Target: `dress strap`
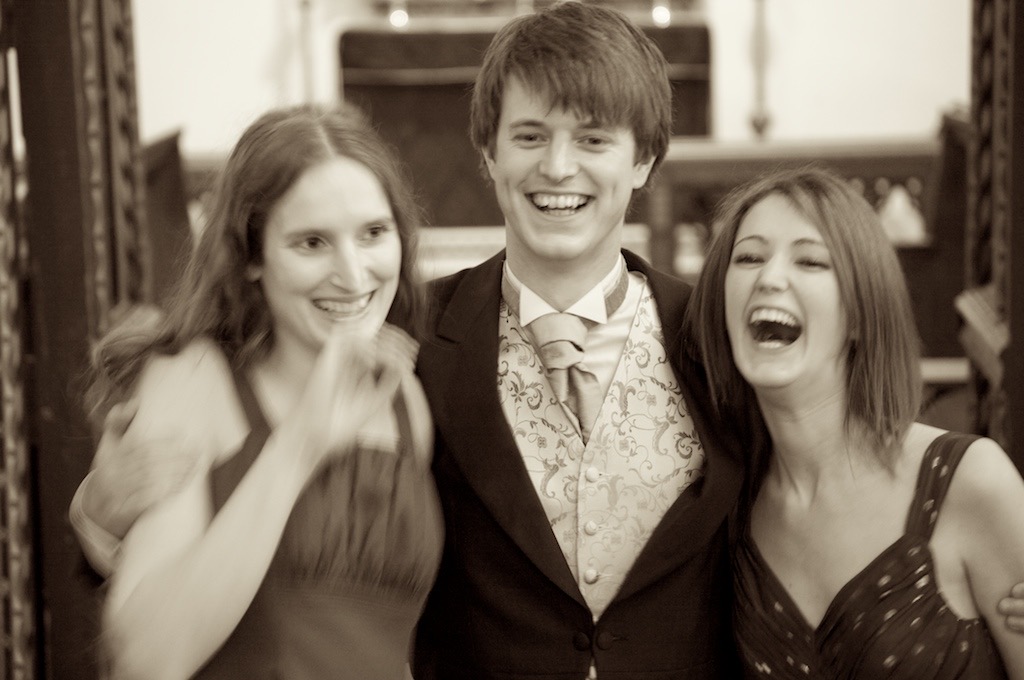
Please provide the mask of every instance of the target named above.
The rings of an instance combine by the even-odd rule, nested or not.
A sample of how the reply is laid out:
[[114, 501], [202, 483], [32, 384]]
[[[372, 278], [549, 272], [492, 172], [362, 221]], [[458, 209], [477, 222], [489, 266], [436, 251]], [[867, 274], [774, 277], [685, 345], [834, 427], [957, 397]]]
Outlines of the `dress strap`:
[[915, 495], [908, 514], [906, 533], [920, 536], [926, 539], [931, 538], [941, 506], [947, 493], [954, 473], [965, 451], [980, 436], [955, 432], [946, 432], [939, 436], [931, 443], [923, 456], [917, 482]]
[[415, 451], [416, 443], [413, 437], [409, 410], [404, 393], [404, 389], [400, 386], [396, 391], [395, 396], [392, 402], [393, 410], [397, 425], [399, 438], [397, 445], [397, 451], [399, 454], [408, 453], [415, 456]]
[[241, 368], [233, 365], [231, 371], [242, 408], [251, 430], [237, 453], [215, 466], [211, 471], [210, 480], [214, 514], [222, 507], [257, 457], [270, 433], [270, 426], [256, 396], [249, 378]]

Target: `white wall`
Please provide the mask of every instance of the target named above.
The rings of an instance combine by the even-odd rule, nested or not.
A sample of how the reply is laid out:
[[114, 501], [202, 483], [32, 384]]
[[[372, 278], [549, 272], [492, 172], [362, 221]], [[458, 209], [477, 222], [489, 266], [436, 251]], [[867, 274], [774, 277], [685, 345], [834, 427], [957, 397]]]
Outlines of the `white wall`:
[[[767, 136], [779, 139], [924, 135], [937, 133], [941, 112], [969, 104], [971, 0], [764, 0], [769, 37], [766, 89], [767, 108], [772, 121]], [[755, 105], [751, 45], [755, 7], [754, 0], [706, 0], [706, 8], [713, 41], [713, 134], [720, 139], [747, 139], [755, 137], [748, 121]]]
[[[770, 31], [766, 94], [771, 123], [768, 135], [777, 139], [934, 135], [942, 112], [969, 101], [970, 0], [765, 0]], [[343, 25], [364, 20], [370, 14], [363, 0], [135, 0], [134, 10], [140, 125], [144, 141], [175, 129], [183, 130], [182, 145], [186, 154], [225, 153], [244, 126], [265, 109], [309, 99], [323, 101], [336, 96], [337, 34]], [[752, 138], [749, 120], [755, 98], [750, 44], [755, 0], [704, 0], [713, 46], [713, 136], [727, 140]], [[309, 7], [308, 40], [303, 41], [302, 2]]]

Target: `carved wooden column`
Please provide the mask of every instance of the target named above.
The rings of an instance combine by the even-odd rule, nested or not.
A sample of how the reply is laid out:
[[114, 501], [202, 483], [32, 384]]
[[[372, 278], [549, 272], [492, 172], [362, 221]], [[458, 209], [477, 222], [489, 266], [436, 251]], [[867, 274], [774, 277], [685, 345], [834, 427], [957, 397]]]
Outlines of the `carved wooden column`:
[[[148, 299], [144, 230], [142, 226], [143, 187], [137, 126], [130, 0], [63, 0], [59, 2], [12, 0], [25, 140], [28, 193], [24, 205], [24, 232], [27, 242], [27, 284], [22, 311], [27, 330], [24, 358], [32, 484], [21, 485], [22, 494], [32, 490], [38, 608], [35, 633], [38, 673], [44, 678], [97, 678], [98, 582], [86, 567], [67, 521], [68, 504], [91, 462], [94, 439], [81, 402], [83, 372], [86, 367], [89, 343], [108, 326], [111, 311], [121, 302]], [[3, 541], [13, 547], [16, 538], [9, 536]]]
[[1024, 469], [1024, 275], [1024, 163], [1024, 41], [1024, 9], [1018, 0], [973, 0], [972, 99], [972, 125], [976, 134], [969, 161], [969, 197], [966, 242], [966, 266], [967, 290], [958, 298], [957, 307], [964, 322], [961, 339], [974, 368], [977, 431], [998, 440], [1007, 450], [1019, 468]]
[[12, 94], [8, 77], [12, 64], [10, 47], [13, 41], [13, 0], [3, 0], [0, 4], [0, 151], [0, 534], [4, 548], [0, 552], [0, 618], [4, 643], [0, 678], [33, 679], [37, 676], [35, 583], [33, 577], [34, 560], [31, 527], [30, 463], [25, 410], [25, 368], [23, 359], [24, 321], [25, 230], [19, 219], [17, 202], [18, 172], [14, 159], [11, 119]]

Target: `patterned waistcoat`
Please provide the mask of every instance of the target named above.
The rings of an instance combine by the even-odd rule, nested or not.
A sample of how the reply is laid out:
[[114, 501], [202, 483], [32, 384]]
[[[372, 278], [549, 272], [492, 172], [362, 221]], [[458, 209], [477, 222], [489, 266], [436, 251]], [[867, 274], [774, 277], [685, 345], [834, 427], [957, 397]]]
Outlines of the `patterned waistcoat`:
[[704, 453], [666, 354], [664, 338], [653, 296], [645, 286], [613, 379], [586, 445], [551, 389], [539, 357], [515, 314], [503, 303], [500, 308], [498, 386], [502, 407], [555, 536], [596, 622], [616, 594], [627, 573], [665, 512], [687, 487], [704, 473]]

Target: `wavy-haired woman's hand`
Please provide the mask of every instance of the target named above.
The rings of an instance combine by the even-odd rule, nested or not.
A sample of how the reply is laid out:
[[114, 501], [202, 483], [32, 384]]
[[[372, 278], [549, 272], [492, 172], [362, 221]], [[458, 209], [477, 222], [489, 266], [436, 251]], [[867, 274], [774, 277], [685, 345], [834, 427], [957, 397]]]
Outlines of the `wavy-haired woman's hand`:
[[292, 445], [309, 475], [313, 474], [328, 457], [347, 454], [355, 443], [359, 432], [373, 416], [386, 408], [399, 386], [403, 376], [411, 372], [411, 364], [398, 348], [397, 339], [391, 338], [380, 341], [353, 333], [338, 325], [332, 331], [318, 357], [304, 391], [294, 408], [275, 430], [275, 437]]

